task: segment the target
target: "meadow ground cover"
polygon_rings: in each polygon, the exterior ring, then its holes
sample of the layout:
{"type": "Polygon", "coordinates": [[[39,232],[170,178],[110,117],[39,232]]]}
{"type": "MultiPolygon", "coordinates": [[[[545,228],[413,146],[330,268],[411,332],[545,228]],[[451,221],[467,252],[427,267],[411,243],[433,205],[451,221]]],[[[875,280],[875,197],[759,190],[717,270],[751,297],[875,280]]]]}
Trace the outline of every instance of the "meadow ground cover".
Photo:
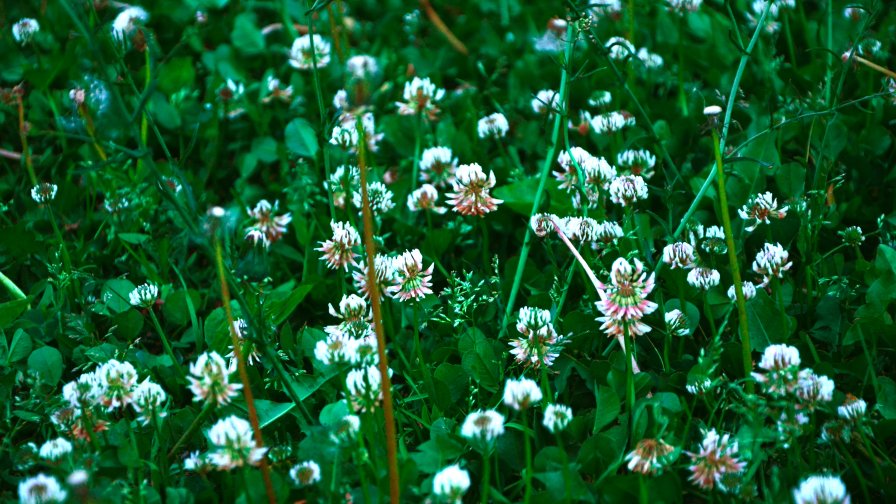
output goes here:
{"type": "Polygon", "coordinates": [[[0,195],[0,500],[7,502],[443,502],[883,502],[896,497],[896,364],[896,228],[894,159],[896,9],[882,1],[706,0],[559,2],[484,0],[477,2],[157,0],[134,6],[109,0],[0,3],[0,195]]]}

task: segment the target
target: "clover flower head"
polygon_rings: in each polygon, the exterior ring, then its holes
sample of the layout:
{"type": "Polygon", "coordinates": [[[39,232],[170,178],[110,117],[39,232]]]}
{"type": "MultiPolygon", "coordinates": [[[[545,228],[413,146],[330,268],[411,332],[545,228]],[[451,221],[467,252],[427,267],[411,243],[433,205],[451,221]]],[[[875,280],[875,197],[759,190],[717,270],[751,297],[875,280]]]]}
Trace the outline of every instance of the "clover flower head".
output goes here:
{"type": "Polygon", "coordinates": [[[695,288],[703,290],[707,290],[718,285],[720,281],[720,275],[719,271],[711,268],[701,266],[691,269],[687,276],[687,280],[688,284],[695,288]]]}
{"type": "Polygon", "coordinates": [[[651,301],[647,300],[647,296],[652,292],[655,286],[653,272],[648,277],[640,260],[635,259],[631,262],[621,257],[614,261],[611,269],[609,285],[599,281],[598,288],[598,293],[601,300],[596,303],[597,308],[604,316],[597,319],[603,323],[601,327],[609,336],[622,336],[627,330],[629,337],[634,337],[650,331],[650,327],[640,321],[642,317],[655,311],[658,305],[651,301]]]}
{"type": "Polygon", "coordinates": [[[418,300],[433,292],[431,279],[434,265],[431,264],[428,268],[424,269],[422,256],[419,249],[405,251],[393,260],[393,285],[387,288],[387,293],[401,301],[418,300]]]}
{"type": "Polygon", "coordinates": [[[40,26],[37,20],[30,18],[22,18],[13,25],[12,32],[14,40],[18,43],[24,45],[31,41],[34,35],[40,31],[40,26]]]}
{"type": "Polygon", "coordinates": [[[862,399],[847,393],[846,399],[842,405],[838,407],[837,411],[840,418],[854,422],[857,422],[864,418],[868,404],[862,399]]]}
{"type": "MultiPolygon", "coordinates": [[[[394,194],[383,182],[370,182],[367,186],[368,199],[370,204],[370,208],[374,216],[378,216],[384,214],[396,206],[393,200],[394,194]]],[[[354,206],[358,208],[362,208],[363,196],[360,189],[354,191],[352,201],[354,206]]]]}
{"type": "Polygon", "coordinates": [[[19,502],[23,504],[45,504],[57,502],[64,502],[67,496],[67,492],[63,490],[60,484],[56,478],[41,473],[37,475],[20,481],[18,487],[19,502]]]}
{"type": "Polygon", "coordinates": [[[586,161],[594,157],[584,149],[575,146],[568,150],[560,152],[558,156],[557,161],[562,170],[552,172],[554,176],[560,183],[560,188],[564,189],[568,192],[574,192],[578,183],[578,174],[576,166],[583,167],[586,161]]]}
{"type": "Polygon", "coordinates": [[[518,362],[526,366],[540,367],[542,365],[550,367],[558,355],[565,338],[558,335],[552,323],[550,312],[543,309],[528,307],[524,307],[520,309],[516,328],[522,337],[512,339],[510,344],[512,348],[511,353],[518,362]]]}
{"type": "Polygon", "coordinates": [[[368,79],[377,73],[379,69],[376,59],[368,55],[356,55],[349,58],[346,62],[346,68],[353,78],[358,79],[368,79]]]}
{"type": "Polygon", "coordinates": [[[646,475],[652,475],[657,474],[662,471],[668,461],[669,455],[674,452],[674,448],[661,439],[646,438],[639,441],[633,450],[626,457],[628,469],[633,472],[637,472],[646,475]]]}
{"type": "Polygon", "coordinates": [[[692,461],[692,465],[688,467],[691,472],[690,480],[704,490],[710,490],[717,486],[721,489],[726,489],[722,479],[729,475],[741,474],[747,464],[738,458],[738,444],[736,440],[731,440],[729,434],[719,435],[714,428],[705,432],[699,450],[694,453],[688,453],[692,461]]]}
{"type": "Polygon", "coordinates": [[[489,192],[496,184],[494,173],[490,171],[487,177],[479,164],[473,163],[459,166],[456,173],[456,178],[452,182],[453,192],[447,194],[447,202],[453,206],[453,210],[463,215],[475,215],[482,216],[497,209],[503,201],[492,197],[489,192]]]}
{"type": "Polygon", "coordinates": [[[598,240],[598,234],[601,228],[601,224],[594,219],[589,217],[568,217],[561,220],[561,228],[570,240],[582,242],[594,242],[598,240]]]}
{"type": "Polygon", "coordinates": [[[440,214],[444,214],[448,209],[438,206],[437,203],[439,196],[438,190],[432,184],[424,184],[415,190],[408,196],[407,205],[410,210],[415,212],[423,210],[430,211],[440,214]]]}
{"type": "Polygon", "coordinates": [[[754,230],[762,223],[769,224],[769,218],[781,220],[787,215],[788,206],[783,206],[779,207],[776,199],[770,191],[752,196],[743,207],[738,210],[740,217],[745,220],[748,224],[744,231],[750,232],[754,230]]]}
{"type": "Polygon", "coordinates": [[[476,410],[467,415],[461,427],[461,436],[470,440],[475,440],[489,443],[505,432],[504,423],[505,417],[494,410],[476,410]]]}
{"type": "Polygon", "coordinates": [[[509,129],[509,125],[507,119],[503,114],[496,112],[478,120],[477,131],[479,138],[501,138],[506,136],[509,129]]]}
{"type": "Polygon", "coordinates": [[[146,23],[149,19],[149,14],[142,8],[138,6],[129,6],[120,12],[116,17],[112,25],[112,35],[118,42],[123,42],[126,36],[130,34],[142,23],[146,23]]]}
{"type": "Polygon", "coordinates": [[[189,366],[190,375],[188,379],[190,383],[190,389],[194,395],[194,401],[216,402],[219,406],[229,403],[242,387],[240,383],[230,383],[229,377],[236,369],[232,362],[230,366],[216,351],[202,353],[193,364],[189,366]]]}
{"type": "Polygon", "coordinates": [[[335,425],[331,434],[331,438],[335,441],[341,443],[346,443],[355,439],[360,429],[360,419],[357,415],[349,414],[341,418],[335,425]]]}
{"type": "Polygon", "coordinates": [[[433,493],[442,500],[448,502],[455,504],[461,504],[463,501],[463,497],[469,488],[471,483],[468,471],[462,469],[456,464],[445,467],[434,476],[433,483],[433,493]]]}
{"type": "Polygon", "coordinates": [[[537,114],[548,114],[555,110],[559,109],[560,103],[560,97],[556,91],[549,89],[544,89],[537,92],[531,102],[532,110],[537,114]]]}
{"type": "Polygon", "coordinates": [[[129,293],[129,302],[133,307],[147,308],[151,307],[155,302],[159,295],[159,288],[155,285],[148,282],[137,287],[129,293]]]}
{"type": "Polygon", "coordinates": [[[208,431],[207,434],[209,441],[214,448],[209,454],[209,462],[219,470],[226,471],[231,469],[248,465],[255,466],[259,464],[268,450],[264,447],[258,447],[254,440],[252,428],[249,422],[236,416],[232,415],[217,421],[208,431]]]}
{"type": "Polygon", "coordinates": [[[437,87],[429,78],[414,77],[410,82],[406,82],[403,91],[403,102],[396,102],[399,114],[404,115],[411,115],[422,114],[431,120],[436,118],[439,112],[436,102],[440,101],[445,96],[445,90],[437,87]]]}
{"type": "Polygon", "coordinates": [[[95,373],[99,378],[102,389],[102,393],[99,399],[100,404],[106,407],[108,411],[127,406],[132,401],[137,383],[138,376],[136,370],[132,364],[112,359],[98,367],[95,373]]]}
{"type": "Polygon", "coordinates": [[[597,240],[602,243],[607,244],[611,244],[624,235],[622,228],[618,223],[611,221],[605,221],[600,223],[597,232],[597,240]]]}
{"type": "Polygon", "coordinates": [[[277,78],[271,75],[269,75],[266,80],[265,87],[267,94],[262,97],[262,103],[269,103],[276,99],[286,103],[291,103],[294,91],[292,84],[286,87],[282,87],[282,82],[277,78]]]}
{"type": "Polygon", "coordinates": [[[323,340],[317,342],[315,346],[314,353],[315,357],[325,365],[330,365],[336,363],[354,362],[357,351],[357,344],[356,340],[344,332],[332,331],[328,331],[327,337],[323,340]]]}
{"type": "Polygon", "coordinates": [[[138,418],[142,425],[147,425],[153,421],[154,416],[159,419],[163,418],[168,415],[164,410],[164,406],[167,401],[167,395],[161,386],[147,378],[136,387],[131,404],[139,416],[138,418]]]}
{"type": "Polygon", "coordinates": [[[632,126],[636,124],[636,120],[634,116],[628,112],[624,111],[613,111],[597,115],[592,117],[589,122],[592,129],[598,134],[604,134],[613,133],[621,130],[626,127],[632,126]]]}
{"type": "MultiPolygon", "coordinates": [[[[240,353],[245,359],[246,364],[251,365],[261,361],[261,356],[254,342],[250,339],[248,334],[249,328],[248,324],[243,318],[234,320],[232,328],[240,345],[240,353]]],[[[226,356],[231,361],[231,366],[236,367],[236,353],[232,344],[227,347],[231,350],[226,356]]]]}
{"type": "Polygon", "coordinates": [[[253,239],[257,244],[259,240],[266,248],[280,239],[287,229],[287,225],[291,222],[292,218],[290,213],[286,213],[282,215],[275,215],[278,210],[279,201],[275,201],[272,206],[267,200],[263,199],[258,202],[254,208],[246,208],[248,215],[256,221],[247,230],[246,239],[253,239]]]}
{"type": "Polygon", "coordinates": [[[567,405],[551,403],[545,408],[543,418],[543,424],[550,432],[554,433],[563,431],[566,428],[573,417],[572,409],[567,405]]]}
{"type": "Polygon", "coordinates": [[[304,461],[291,468],[289,472],[290,477],[297,486],[302,487],[311,485],[320,481],[321,477],[321,473],[319,465],[313,461],[304,461]]]}
{"type": "Polygon", "coordinates": [[[329,178],[323,185],[332,192],[334,205],[339,208],[345,208],[346,198],[348,194],[353,194],[356,189],[360,187],[360,171],[356,166],[346,165],[339,165],[331,174],[329,178]]]}
{"type": "Polygon", "coordinates": [[[623,60],[635,54],[635,48],[633,44],[625,38],[617,36],[614,36],[606,41],[605,46],[609,53],[609,57],[614,60],[623,60]]]}
{"type": "MultiPolygon", "coordinates": [[[[377,291],[381,297],[389,294],[387,290],[395,276],[394,261],[388,256],[381,254],[377,254],[374,258],[374,275],[377,286],[377,291]]],[[[368,283],[367,270],[368,272],[366,261],[362,261],[358,266],[358,269],[352,273],[353,282],[355,287],[365,299],[370,299],[370,287],[368,283]]]]}
{"type": "Polygon", "coordinates": [[[624,207],[635,204],[637,201],[646,199],[648,195],[648,189],[641,176],[633,175],[624,175],[614,179],[610,184],[609,189],[610,197],[611,201],[624,207]]]}
{"type": "Polygon", "coordinates": [[[781,396],[794,390],[798,383],[798,372],[801,359],[797,348],[784,344],[774,344],[765,348],[763,355],[758,365],[766,373],[753,372],[752,377],[761,384],[766,392],[774,396],[781,396]]]}
{"type": "Polygon", "coordinates": [[[554,224],[558,219],[557,215],[546,213],[540,213],[533,215],[530,219],[530,226],[535,234],[539,237],[544,237],[548,234],[554,231],[554,224]]]}
{"type": "Polygon", "coordinates": [[[647,70],[661,69],[664,63],[664,59],[658,54],[650,52],[647,48],[641,47],[637,52],[636,56],[642,63],[647,70]]]}
{"type": "Polygon", "coordinates": [[[368,412],[374,411],[382,399],[382,392],[381,388],[382,376],[378,368],[372,365],[361,369],[354,369],[347,374],[346,381],[346,388],[349,395],[348,399],[355,411],[368,412]]]}
{"type": "Polygon", "coordinates": [[[52,461],[56,461],[71,453],[73,449],[73,445],[65,438],[60,437],[55,439],[49,440],[42,444],[39,450],[39,454],[41,458],[52,461]]]}
{"type": "Polygon", "coordinates": [[[772,244],[767,242],[757,254],[752,266],[753,271],[763,276],[763,281],[762,286],[767,285],[773,277],[782,278],[785,271],[789,270],[793,263],[788,261],[789,255],[787,251],[778,243],[772,244]]]}
{"type": "Polygon", "coordinates": [[[699,395],[703,394],[711,388],[712,382],[707,376],[698,375],[687,381],[686,388],[687,392],[693,395],[699,395]]]}
{"type": "MultiPolygon", "coordinates": [[[[745,300],[752,299],[756,294],[756,289],[755,285],[751,282],[747,281],[742,281],[742,290],[745,300]]],[[[736,290],[734,284],[728,288],[727,294],[729,298],[732,302],[736,301],[736,290]]]]}
{"type": "Polygon", "coordinates": [[[319,68],[325,67],[329,64],[331,48],[330,42],[318,34],[306,34],[295,39],[290,49],[288,62],[292,67],[302,70],[307,70],[314,67],[319,68]]]}
{"type": "Polygon", "coordinates": [[[31,188],[30,194],[33,200],[37,203],[41,205],[47,204],[55,199],[58,189],[56,185],[51,183],[40,183],[31,188]]]}
{"type": "Polygon", "coordinates": [[[664,247],[663,252],[663,262],[670,265],[671,269],[681,268],[688,269],[695,267],[696,258],[693,247],[688,243],[684,242],[677,242],[664,247]]]}
{"type": "Polygon", "coordinates": [[[687,336],[689,333],[689,323],[688,319],[684,313],[677,309],[673,309],[664,314],[664,319],[667,331],[671,334],[681,337],[687,336]]]}
{"type": "Polygon", "coordinates": [[[793,496],[795,504],[850,504],[850,497],[844,484],[838,476],[830,475],[813,475],[800,482],[799,487],[793,490],[793,496]]]}
{"type": "Polygon", "coordinates": [[[451,148],[436,146],[427,148],[422,152],[419,167],[419,178],[421,182],[429,183],[439,188],[448,187],[454,179],[457,168],[457,158],[453,156],[451,148]]]}
{"type": "Polygon", "coordinates": [[[645,179],[650,179],[654,174],[653,170],[656,164],[656,157],[650,151],[643,149],[627,149],[617,154],[617,166],[622,169],[629,171],[631,175],[638,175],[645,179]]]}
{"type": "Polygon", "coordinates": [[[518,411],[524,410],[537,403],[541,400],[543,396],[541,390],[534,381],[526,378],[521,378],[516,380],[510,379],[506,380],[503,396],[504,404],[518,411]]]}
{"type": "Polygon", "coordinates": [[[831,402],[835,386],[834,382],[826,376],[821,375],[817,375],[810,369],[804,369],[799,371],[797,384],[795,390],[795,394],[801,400],[801,405],[810,411],[813,411],[819,403],[831,402]]]}
{"type": "Polygon", "coordinates": [[[315,250],[323,253],[321,260],[325,261],[330,269],[336,269],[342,268],[348,272],[348,266],[356,264],[356,258],[358,255],[353,248],[360,246],[361,242],[360,235],[349,222],[331,221],[330,225],[333,233],[332,238],[323,242],[320,242],[321,246],[315,250]]]}

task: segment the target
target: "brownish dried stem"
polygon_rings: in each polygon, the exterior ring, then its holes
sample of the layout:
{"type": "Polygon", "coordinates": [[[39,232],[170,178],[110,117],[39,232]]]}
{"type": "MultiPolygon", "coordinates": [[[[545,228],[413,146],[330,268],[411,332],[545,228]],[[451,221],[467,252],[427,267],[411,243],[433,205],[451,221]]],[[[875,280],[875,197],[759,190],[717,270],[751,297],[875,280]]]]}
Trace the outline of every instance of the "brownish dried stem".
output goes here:
{"type": "Polygon", "coordinates": [[[13,160],[21,160],[22,154],[14,151],[10,151],[5,149],[0,148],[0,157],[2,157],[13,160]]]}
{"type": "Polygon", "coordinates": [[[28,133],[24,116],[24,105],[23,98],[24,90],[17,86],[16,93],[16,100],[18,112],[19,128],[19,132],[23,156],[24,154],[26,168],[32,184],[33,186],[39,184],[33,168],[32,158],[28,146],[28,141],[27,137],[28,133]]]}
{"type": "MultiPolygon", "coordinates": [[[[224,307],[232,340],[234,356],[237,362],[238,371],[242,384],[242,389],[246,404],[250,423],[252,427],[257,448],[264,448],[264,443],[247,372],[234,322],[230,301],[229,287],[225,276],[222,253],[220,242],[216,236],[214,240],[217,268],[224,307]]],[[[269,468],[266,457],[262,457],[260,464],[269,504],[277,504],[277,499],[273,487],[269,468]]]]}
{"type": "MultiPolygon", "coordinates": [[[[264,36],[276,31],[282,30],[284,27],[283,23],[273,23],[262,27],[261,32],[264,36]]],[[[303,35],[309,33],[309,26],[297,23],[293,23],[293,27],[298,33],[303,35]]]]}
{"type": "Polygon", "coordinates": [[[377,339],[378,366],[381,376],[381,382],[386,432],[387,452],[390,487],[390,499],[393,504],[400,503],[399,473],[398,469],[396,431],[392,399],[391,382],[387,357],[385,350],[386,344],[382,321],[379,287],[376,278],[374,259],[375,253],[375,246],[373,240],[373,221],[367,187],[367,168],[366,151],[367,143],[366,132],[359,119],[357,126],[359,135],[358,146],[358,161],[362,200],[363,235],[366,258],[368,291],[371,302],[374,320],[374,326],[377,339]]]}
{"type": "Polygon", "coordinates": [[[891,70],[887,68],[870,61],[860,56],[854,56],[854,60],[858,62],[890,77],[896,79],[896,73],[891,70]]]}
{"type": "Polygon", "coordinates": [[[420,0],[420,3],[426,15],[441,33],[447,38],[449,42],[456,50],[462,54],[467,55],[469,54],[467,47],[457,38],[446,24],[442,20],[429,1],[430,0],[420,0]]]}
{"type": "Polygon", "coordinates": [[[343,61],[345,59],[338,27],[337,27],[332,8],[332,4],[327,5],[327,10],[331,32],[331,36],[336,54],[339,61],[343,61]]]}

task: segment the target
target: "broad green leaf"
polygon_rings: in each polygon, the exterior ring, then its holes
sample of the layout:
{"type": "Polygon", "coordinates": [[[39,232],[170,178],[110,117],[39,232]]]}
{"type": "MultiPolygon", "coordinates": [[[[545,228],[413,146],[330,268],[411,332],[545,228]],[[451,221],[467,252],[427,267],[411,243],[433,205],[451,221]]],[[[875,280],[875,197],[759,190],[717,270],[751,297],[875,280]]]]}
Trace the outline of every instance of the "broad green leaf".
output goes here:
{"type": "Polygon", "coordinates": [[[315,130],[307,120],[300,118],[296,118],[289,122],[285,130],[285,143],[288,150],[298,156],[312,158],[317,154],[319,147],[315,130]]]}
{"type": "Polygon", "coordinates": [[[10,365],[23,359],[31,353],[32,349],[32,344],[30,336],[23,329],[17,329],[12,338],[5,360],[6,365],[10,365]]]}
{"type": "Polygon", "coordinates": [[[5,302],[0,304],[0,329],[6,329],[23,313],[28,306],[31,300],[29,296],[23,299],[17,299],[5,302]]]}
{"type": "Polygon", "coordinates": [[[33,351],[28,358],[28,369],[35,372],[41,377],[42,382],[50,386],[55,386],[59,381],[62,375],[63,369],[63,362],[61,353],[56,348],[45,346],[33,351]]]}

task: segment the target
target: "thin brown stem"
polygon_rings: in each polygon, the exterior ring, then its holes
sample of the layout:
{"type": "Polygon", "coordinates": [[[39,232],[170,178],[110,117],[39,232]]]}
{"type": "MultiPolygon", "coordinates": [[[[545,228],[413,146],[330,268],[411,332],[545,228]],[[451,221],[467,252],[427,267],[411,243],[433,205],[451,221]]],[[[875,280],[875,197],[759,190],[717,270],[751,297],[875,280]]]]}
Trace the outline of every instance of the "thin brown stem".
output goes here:
{"type": "Polygon", "coordinates": [[[23,156],[24,154],[26,168],[31,181],[32,186],[39,184],[33,168],[32,157],[28,145],[28,141],[27,137],[28,133],[24,115],[24,102],[23,100],[24,90],[20,85],[15,88],[19,125],[19,132],[23,156]]]}
{"type": "Polygon", "coordinates": [[[426,15],[439,31],[447,38],[449,42],[456,50],[462,54],[467,55],[469,54],[467,47],[457,38],[446,24],[442,20],[431,4],[429,0],[420,0],[420,3],[426,15]]]}
{"type": "Polygon", "coordinates": [[[858,62],[890,77],[896,79],[896,72],[868,60],[855,54],[854,59],[857,63],[858,62]]]}

